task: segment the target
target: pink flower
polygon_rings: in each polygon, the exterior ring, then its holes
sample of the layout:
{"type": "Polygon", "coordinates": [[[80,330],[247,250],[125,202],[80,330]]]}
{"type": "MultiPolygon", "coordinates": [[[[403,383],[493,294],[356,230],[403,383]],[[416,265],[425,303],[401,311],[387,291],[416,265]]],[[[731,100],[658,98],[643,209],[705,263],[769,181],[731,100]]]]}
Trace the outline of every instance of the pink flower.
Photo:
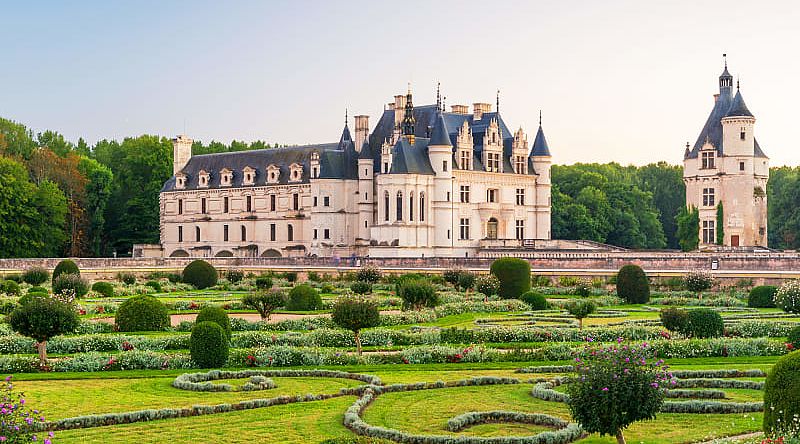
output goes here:
{"type": "Polygon", "coordinates": [[[609,391],[608,387],[604,387],[603,386],[602,391],[609,391]]]}

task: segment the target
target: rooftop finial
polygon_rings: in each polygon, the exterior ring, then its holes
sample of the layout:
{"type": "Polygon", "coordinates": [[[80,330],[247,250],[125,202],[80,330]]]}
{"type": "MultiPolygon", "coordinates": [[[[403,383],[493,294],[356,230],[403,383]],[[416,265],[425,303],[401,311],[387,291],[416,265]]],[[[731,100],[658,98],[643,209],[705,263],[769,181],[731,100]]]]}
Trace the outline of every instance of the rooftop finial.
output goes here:
{"type": "Polygon", "coordinates": [[[412,83],[408,82],[408,85],[407,94],[411,95],[409,94],[413,93],[411,91],[411,84],[412,83]]]}
{"type": "Polygon", "coordinates": [[[738,78],[737,79],[737,91],[739,90],[740,86],[740,82],[738,78]]]}
{"type": "Polygon", "coordinates": [[[444,111],[446,107],[445,104],[446,100],[446,96],[443,96],[442,99],[442,110],[444,111]]]}
{"type": "Polygon", "coordinates": [[[539,126],[543,125],[542,124],[542,111],[540,108],[539,113],[539,126]]]}
{"type": "Polygon", "coordinates": [[[727,54],[725,53],[723,53],[724,67],[726,70],[727,68],[727,54]]]}
{"type": "Polygon", "coordinates": [[[500,104],[500,91],[498,88],[496,95],[496,111],[499,116],[500,104]]]}
{"type": "Polygon", "coordinates": [[[345,112],[345,126],[347,126],[348,122],[348,110],[346,107],[345,112]]]}
{"type": "Polygon", "coordinates": [[[437,99],[437,111],[442,112],[444,111],[442,107],[442,103],[440,91],[440,82],[437,82],[436,101],[437,99]]]}

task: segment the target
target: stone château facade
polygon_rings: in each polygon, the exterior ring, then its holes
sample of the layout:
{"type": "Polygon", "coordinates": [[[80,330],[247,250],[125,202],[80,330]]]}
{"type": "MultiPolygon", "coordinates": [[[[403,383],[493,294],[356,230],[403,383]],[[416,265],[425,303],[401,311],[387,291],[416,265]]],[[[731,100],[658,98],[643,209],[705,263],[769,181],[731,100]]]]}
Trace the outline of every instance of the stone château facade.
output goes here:
{"type": "Polygon", "coordinates": [[[356,115],[354,136],[346,122],[339,141],[335,143],[191,156],[192,140],[183,135],[174,139],[174,176],[165,183],[160,195],[161,254],[168,257],[248,257],[329,256],[420,257],[477,255],[482,249],[527,245],[550,238],[550,152],[540,123],[532,145],[521,128],[512,134],[497,110],[487,103],[475,103],[470,114],[466,105],[454,105],[448,113],[437,96],[437,104],[415,107],[410,89],[406,95],[396,95],[370,134],[368,116],[356,115]]]}
{"type": "Polygon", "coordinates": [[[754,133],[755,118],[745,104],[737,81],[735,95],[733,91],[733,79],[725,63],[725,69],[719,79],[719,94],[714,94],[714,107],[693,148],[687,144],[684,159],[684,181],[686,185],[686,205],[699,209],[700,223],[700,247],[718,244],[729,247],[756,246],[767,247],[767,204],[766,189],[769,172],[769,160],[760,147],[754,133]]]}

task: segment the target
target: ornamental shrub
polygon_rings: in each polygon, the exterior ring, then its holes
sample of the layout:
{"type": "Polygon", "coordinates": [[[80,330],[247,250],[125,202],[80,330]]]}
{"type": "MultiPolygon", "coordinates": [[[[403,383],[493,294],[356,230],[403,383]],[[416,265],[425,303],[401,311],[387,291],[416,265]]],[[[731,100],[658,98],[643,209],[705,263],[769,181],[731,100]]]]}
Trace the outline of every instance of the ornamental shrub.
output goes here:
{"type": "Polygon", "coordinates": [[[36,286],[40,285],[44,283],[49,279],[50,275],[47,269],[43,267],[35,266],[27,269],[23,272],[22,276],[22,280],[28,284],[36,286]]]}
{"type": "Polygon", "coordinates": [[[42,365],[46,365],[46,350],[47,342],[51,337],[73,332],[77,329],[80,322],[74,304],[66,303],[50,297],[31,297],[29,301],[19,306],[8,315],[8,321],[14,331],[24,336],[30,337],[38,342],[39,358],[42,365]]]}
{"type": "Polygon", "coordinates": [[[776,292],[774,300],[776,306],[788,313],[800,314],[800,280],[792,280],[784,283],[776,292]]]}
{"type": "Polygon", "coordinates": [[[29,291],[24,295],[20,297],[17,301],[19,305],[24,305],[28,303],[35,298],[47,298],[51,296],[46,292],[33,292],[29,291]]]}
{"type": "Polygon", "coordinates": [[[650,287],[647,275],[639,265],[628,264],[622,267],[617,274],[616,286],[617,292],[617,296],[623,299],[630,304],[643,304],[649,302],[650,294],[650,287]]]}
{"type": "Polygon", "coordinates": [[[196,289],[204,289],[216,285],[218,278],[217,270],[209,263],[203,260],[195,260],[188,264],[184,269],[182,273],[182,282],[193,285],[196,289]]]}
{"type": "Polygon", "coordinates": [[[257,289],[268,289],[272,288],[273,284],[273,280],[269,277],[265,276],[261,276],[257,278],[256,277],[255,284],[257,289]]]}
{"type": "Polygon", "coordinates": [[[241,270],[237,270],[233,269],[235,270],[228,270],[225,274],[226,279],[231,283],[235,284],[241,282],[244,278],[244,274],[241,270]]]}
{"type": "Polygon", "coordinates": [[[119,272],[116,276],[117,280],[127,285],[132,285],[136,284],[136,277],[133,273],[127,272],[119,272]]]}
{"type": "Polygon", "coordinates": [[[462,291],[468,291],[473,288],[475,284],[476,278],[475,274],[469,272],[463,271],[459,276],[456,285],[457,288],[462,291]]]}
{"type": "Polygon", "coordinates": [[[346,296],[338,299],[333,307],[332,315],[332,319],[335,324],[341,328],[352,331],[354,334],[358,355],[362,355],[362,351],[360,334],[362,329],[371,328],[379,326],[381,322],[377,303],[363,297],[355,296],[346,296]]]}
{"type": "Polygon", "coordinates": [[[61,274],[53,281],[52,288],[54,295],[63,294],[68,294],[76,298],[80,298],[86,295],[89,290],[89,285],[86,279],[83,279],[79,274],[61,274]]]}
{"type": "Polygon", "coordinates": [[[285,279],[289,282],[292,283],[296,282],[298,277],[298,273],[296,272],[288,272],[284,273],[284,275],[285,279]]]}
{"type": "Polygon", "coordinates": [[[534,291],[528,291],[521,296],[520,299],[531,307],[532,310],[545,310],[549,308],[549,305],[544,295],[538,292],[534,291]]]}
{"type": "Polygon", "coordinates": [[[507,257],[495,260],[490,267],[490,273],[498,278],[500,285],[498,293],[500,297],[507,299],[516,299],[524,293],[530,290],[531,277],[529,261],[518,258],[507,257]]]}
{"type": "Polygon", "coordinates": [[[107,282],[97,281],[92,286],[92,290],[100,294],[105,297],[114,297],[115,294],[114,287],[111,283],[107,282]]]}
{"type": "Polygon", "coordinates": [[[579,329],[582,330],[582,325],[583,319],[587,317],[591,314],[595,312],[596,306],[593,302],[585,300],[570,301],[565,307],[569,314],[570,314],[578,320],[579,324],[579,329]]]}
{"type": "Polygon", "coordinates": [[[0,440],[5,444],[40,442],[49,444],[54,436],[54,432],[44,432],[46,421],[44,416],[37,410],[32,410],[22,393],[15,392],[10,376],[7,376],[0,389],[0,397],[5,405],[2,411],[3,419],[0,425],[0,440]]]}
{"type": "Polygon", "coordinates": [[[170,326],[170,317],[166,306],[155,297],[147,295],[139,295],[128,299],[118,307],[115,317],[115,323],[118,330],[123,332],[140,331],[160,331],[170,326]]]}
{"type": "Polygon", "coordinates": [[[397,282],[396,287],[396,295],[403,300],[403,309],[410,309],[419,310],[425,307],[435,307],[439,302],[435,287],[425,279],[402,279],[397,282]]]}
{"type": "Polygon", "coordinates": [[[59,275],[64,274],[76,274],[80,275],[80,271],[78,267],[72,260],[67,259],[59,262],[54,269],[52,275],[52,281],[55,281],[59,275]]]}
{"type": "Polygon", "coordinates": [[[160,282],[154,280],[150,280],[144,283],[145,286],[153,289],[156,293],[160,293],[162,292],[162,288],[160,282]]]}
{"type": "Polygon", "coordinates": [[[592,349],[588,348],[576,355],[574,366],[578,375],[566,387],[569,395],[568,404],[572,416],[587,432],[615,436],[620,444],[625,442],[623,431],[632,423],[643,420],[654,419],[662,406],[666,390],[673,381],[663,361],[652,358],[653,354],[644,343],[640,346],[620,347],[613,345],[606,348],[592,349]]]}
{"type": "Polygon", "coordinates": [[[678,308],[666,308],[661,310],[660,315],[660,319],[664,327],[671,332],[678,332],[682,333],[688,331],[689,319],[689,315],[686,310],[678,308]]]}
{"type": "Polygon", "coordinates": [[[27,293],[31,293],[35,292],[48,294],[49,292],[46,288],[39,286],[32,286],[34,287],[30,287],[27,291],[27,293]]]}
{"type": "Polygon", "coordinates": [[[19,284],[17,282],[10,280],[6,280],[1,282],[0,283],[0,291],[8,296],[19,296],[21,292],[19,284]]]}
{"type": "Polygon", "coordinates": [[[190,338],[190,351],[191,359],[201,368],[215,368],[224,366],[227,361],[229,353],[229,339],[224,330],[217,322],[205,321],[194,324],[190,338]]]}
{"type": "Polygon", "coordinates": [[[353,293],[361,295],[368,294],[372,293],[372,283],[368,281],[355,281],[350,285],[350,289],[353,293]]]}
{"type": "Polygon", "coordinates": [[[711,309],[704,308],[694,309],[688,311],[688,321],[687,330],[683,333],[694,338],[710,338],[722,336],[724,329],[724,322],[721,316],[718,312],[711,309]]]}
{"type": "Polygon", "coordinates": [[[580,279],[573,290],[576,295],[583,297],[587,297],[591,295],[591,282],[585,279],[580,279]]]}
{"type": "Polygon", "coordinates": [[[230,340],[231,334],[231,324],[227,313],[221,307],[212,305],[202,308],[195,320],[195,323],[199,323],[208,321],[216,323],[222,327],[225,332],[228,339],[230,340]]]}
{"type": "Polygon", "coordinates": [[[797,326],[790,330],[787,336],[787,346],[792,350],[800,350],[800,326],[797,326]]]}
{"type": "Polygon", "coordinates": [[[455,287],[457,286],[459,278],[464,271],[460,269],[455,268],[453,269],[449,269],[443,272],[442,276],[445,281],[455,287]]]}
{"type": "Polygon", "coordinates": [[[479,292],[487,296],[492,296],[497,294],[500,287],[500,283],[498,279],[494,275],[488,274],[490,275],[485,275],[479,276],[476,280],[474,288],[479,292]]]}
{"type": "Polygon", "coordinates": [[[289,300],[286,307],[288,310],[295,311],[309,311],[323,309],[322,300],[316,289],[306,284],[301,284],[292,288],[289,293],[289,300]]]}
{"type": "Polygon", "coordinates": [[[363,282],[376,283],[380,280],[382,275],[379,269],[371,266],[366,266],[359,269],[356,273],[356,280],[363,282]]]}
{"type": "Polygon", "coordinates": [[[748,307],[755,308],[772,308],[776,307],[774,298],[778,289],[776,286],[766,285],[758,286],[751,289],[748,296],[748,307]]]}
{"type": "Polygon", "coordinates": [[[769,437],[780,436],[784,434],[794,434],[798,433],[796,422],[800,416],[800,351],[795,351],[779,359],[768,373],[764,388],[764,408],[763,431],[769,437]],[[788,430],[794,425],[795,430],[788,430]]]}
{"type": "Polygon", "coordinates": [[[265,290],[260,290],[256,292],[246,294],[242,299],[242,304],[246,307],[257,311],[263,320],[268,320],[272,312],[277,309],[286,305],[288,301],[286,293],[278,289],[271,289],[265,290]]]}
{"type": "Polygon", "coordinates": [[[700,293],[709,289],[714,285],[714,278],[710,273],[703,271],[689,272],[685,278],[685,285],[688,291],[700,294],[700,293]]]}

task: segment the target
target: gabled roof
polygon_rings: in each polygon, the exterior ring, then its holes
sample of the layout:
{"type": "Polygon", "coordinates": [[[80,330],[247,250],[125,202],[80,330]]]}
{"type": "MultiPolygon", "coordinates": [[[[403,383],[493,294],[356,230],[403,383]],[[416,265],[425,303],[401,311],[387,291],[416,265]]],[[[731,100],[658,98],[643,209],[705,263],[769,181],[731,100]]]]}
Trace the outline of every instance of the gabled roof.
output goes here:
{"type": "Polygon", "coordinates": [[[539,125],[537,133],[535,137],[534,142],[531,149],[531,156],[551,156],[548,144],[544,134],[543,129],[541,125],[539,125]]]}
{"type": "Polygon", "coordinates": [[[393,149],[392,165],[389,174],[415,174],[434,175],[435,173],[430,163],[427,151],[429,139],[423,138],[416,138],[413,147],[406,137],[401,137],[395,145],[393,149]]]}
{"type": "Polygon", "coordinates": [[[451,147],[453,146],[451,142],[447,126],[441,113],[436,113],[438,114],[435,121],[429,144],[429,146],[446,146],[451,147]]]}

